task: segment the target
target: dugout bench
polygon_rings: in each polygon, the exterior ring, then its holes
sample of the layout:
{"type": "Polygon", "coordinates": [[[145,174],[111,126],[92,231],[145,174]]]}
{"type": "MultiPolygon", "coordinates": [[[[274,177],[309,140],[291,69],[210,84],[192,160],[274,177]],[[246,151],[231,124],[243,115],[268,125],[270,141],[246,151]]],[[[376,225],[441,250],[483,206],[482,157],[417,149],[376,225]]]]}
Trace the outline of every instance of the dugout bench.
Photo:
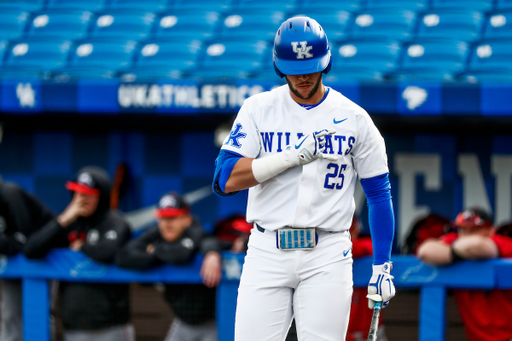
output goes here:
{"type": "MultiPolygon", "coordinates": [[[[94,262],[81,253],[62,248],[50,252],[44,260],[29,260],[21,255],[10,257],[0,256],[0,278],[21,278],[23,291],[23,319],[24,341],[50,341],[50,301],[49,280],[93,282],[186,283],[202,283],[199,273],[202,259],[199,255],[192,263],[186,266],[162,265],[146,271],[135,271],[121,269],[113,265],[105,265],[94,262]]],[[[488,289],[497,288],[512,289],[512,259],[502,259],[483,261],[468,261],[442,267],[431,267],[420,262],[417,258],[410,256],[397,256],[392,258],[394,265],[393,273],[395,286],[399,288],[420,288],[419,341],[445,341],[445,304],[447,288],[488,289]]],[[[237,290],[244,255],[225,252],[223,256],[224,277],[217,291],[217,321],[219,332],[219,341],[231,341],[235,338],[233,330],[237,290]]],[[[371,258],[367,257],[354,261],[354,286],[365,287],[371,275],[371,258]]]]}

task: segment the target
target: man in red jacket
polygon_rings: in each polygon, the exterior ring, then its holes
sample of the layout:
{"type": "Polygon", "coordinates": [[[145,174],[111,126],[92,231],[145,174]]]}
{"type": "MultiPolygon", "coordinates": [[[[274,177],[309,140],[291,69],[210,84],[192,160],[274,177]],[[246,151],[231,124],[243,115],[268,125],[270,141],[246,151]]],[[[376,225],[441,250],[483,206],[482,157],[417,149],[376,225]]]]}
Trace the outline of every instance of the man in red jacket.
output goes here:
{"type": "MultiPolygon", "coordinates": [[[[450,232],[437,239],[429,239],[419,246],[417,256],[423,261],[431,265],[447,265],[463,260],[476,260],[512,257],[512,238],[496,234],[492,218],[488,213],[478,208],[471,208],[459,213],[455,221],[458,232],[450,232]]],[[[510,323],[512,315],[512,290],[454,290],[454,294],[465,329],[468,341],[507,341],[512,339],[512,324],[510,323]]]]}

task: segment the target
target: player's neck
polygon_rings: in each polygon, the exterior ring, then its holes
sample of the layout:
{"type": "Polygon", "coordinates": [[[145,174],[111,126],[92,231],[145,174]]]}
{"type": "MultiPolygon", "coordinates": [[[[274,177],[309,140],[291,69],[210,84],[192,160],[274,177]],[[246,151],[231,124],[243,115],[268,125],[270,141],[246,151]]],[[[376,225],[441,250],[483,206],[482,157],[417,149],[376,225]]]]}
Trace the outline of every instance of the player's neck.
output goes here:
{"type": "Polygon", "coordinates": [[[290,94],[293,100],[300,104],[310,105],[314,105],[320,103],[325,95],[326,89],[324,85],[320,84],[319,88],[313,96],[309,98],[305,99],[297,96],[294,92],[290,90],[290,94]]]}

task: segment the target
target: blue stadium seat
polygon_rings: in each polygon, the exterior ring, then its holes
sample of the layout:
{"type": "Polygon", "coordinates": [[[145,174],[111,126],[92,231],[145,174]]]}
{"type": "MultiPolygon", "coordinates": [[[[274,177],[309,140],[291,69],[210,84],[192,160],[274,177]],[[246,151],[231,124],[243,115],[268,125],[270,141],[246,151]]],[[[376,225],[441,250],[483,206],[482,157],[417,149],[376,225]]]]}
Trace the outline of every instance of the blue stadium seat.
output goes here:
{"type": "Polygon", "coordinates": [[[328,11],[321,9],[317,9],[313,10],[309,10],[297,11],[291,16],[296,16],[300,15],[304,16],[308,16],[316,20],[322,27],[326,33],[328,38],[330,42],[334,42],[339,41],[346,38],[347,32],[352,14],[349,12],[344,10],[328,11]]]}
{"type": "Polygon", "coordinates": [[[485,17],[483,13],[469,9],[434,9],[423,13],[418,20],[418,25],[417,38],[447,38],[466,41],[473,41],[480,38],[485,17]]]}
{"type": "Polygon", "coordinates": [[[59,79],[76,78],[94,78],[98,77],[109,78],[113,77],[119,69],[125,68],[131,65],[134,51],[137,45],[137,42],[130,40],[96,39],[89,39],[75,42],[70,52],[69,60],[66,68],[59,69],[54,72],[55,77],[59,79]]]}
{"type": "Polygon", "coordinates": [[[198,40],[194,40],[186,41],[182,39],[177,41],[161,40],[152,40],[141,46],[135,53],[134,66],[128,69],[124,69],[120,71],[122,79],[126,81],[131,81],[145,79],[172,78],[176,79],[184,77],[188,71],[196,65],[197,57],[202,46],[202,42],[198,40]]]}
{"type": "Polygon", "coordinates": [[[269,48],[269,42],[262,40],[239,40],[218,40],[205,46],[201,52],[198,69],[192,71],[192,77],[203,80],[208,79],[236,79],[249,77],[253,70],[261,68],[265,56],[270,53],[269,48]]]}
{"type": "Polygon", "coordinates": [[[9,45],[5,62],[0,74],[3,77],[11,75],[30,76],[43,76],[47,74],[52,70],[61,67],[65,65],[69,49],[71,45],[71,41],[55,40],[31,39],[22,39],[24,40],[12,41],[9,45]]]}
{"type": "Polygon", "coordinates": [[[456,73],[446,69],[440,68],[433,68],[417,68],[401,69],[392,73],[385,75],[385,80],[393,82],[402,82],[421,81],[442,82],[447,83],[451,83],[456,81],[456,73]]]}
{"type": "Polygon", "coordinates": [[[502,40],[494,40],[482,41],[474,46],[470,56],[468,72],[485,70],[489,71],[512,70],[512,39],[504,39],[502,40]]]}
{"type": "Polygon", "coordinates": [[[512,38],[512,9],[507,11],[502,11],[494,13],[487,18],[483,34],[483,39],[502,38],[512,38]]]}
{"type": "Polygon", "coordinates": [[[154,13],[141,11],[123,10],[113,10],[100,13],[95,17],[92,26],[90,35],[94,38],[117,38],[138,40],[147,38],[151,32],[151,28],[156,16],[154,13]]]}
{"type": "Polygon", "coordinates": [[[0,40],[0,68],[3,64],[4,60],[8,46],[8,41],[6,40],[0,40]]]}
{"type": "Polygon", "coordinates": [[[275,11],[289,12],[295,9],[296,5],[296,0],[282,0],[278,1],[272,0],[237,0],[233,8],[242,9],[262,9],[266,10],[271,9],[275,11]]]}
{"type": "Polygon", "coordinates": [[[436,9],[439,8],[455,8],[468,9],[474,11],[480,11],[484,12],[489,11],[493,9],[493,0],[466,0],[462,1],[458,0],[432,0],[431,7],[436,9]]]}
{"type": "Polygon", "coordinates": [[[512,7],[512,0],[497,0],[496,5],[496,9],[511,9],[512,7]]]}
{"type": "Polygon", "coordinates": [[[491,82],[489,83],[505,82],[509,83],[512,82],[512,70],[495,70],[497,71],[491,70],[474,70],[476,71],[471,71],[460,74],[457,78],[458,82],[471,83],[480,83],[491,82]]]}
{"type": "Polygon", "coordinates": [[[333,74],[339,73],[345,70],[351,70],[360,74],[373,75],[377,73],[389,72],[393,70],[397,67],[400,54],[400,44],[396,41],[387,41],[381,40],[348,40],[332,46],[332,68],[333,74]]]}
{"type": "Polygon", "coordinates": [[[221,11],[225,11],[231,9],[233,0],[210,0],[206,1],[202,0],[174,0],[174,4],[173,4],[172,8],[176,10],[199,10],[197,9],[203,10],[216,11],[220,12],[221,11]]]}
{"type": "Polygon", "coordinates": [[[218,34],[222,38],[231,38],[262,39],[272,41],[280,25],[286,18],[284,12],[272,10],[259,10],[236,10],[228,12],[221,23],[218,34]]]}
{"type": "Polygon", "coordinates": [[[380,38],[403,41],[412,37],[416,21],[416,12],[409,10],[402,10],[394,8],[380,8],[378,9],[369,9],[360,11],[357,15],[354,15],[353,21],[350,32],[350,37],[356,39],[369,38],[373,39],[380,38]]]}
{"type": "Polygon", "coordinates": [[[4,11],[6,9],[18,9],[23,11],[32,12],[41,10],[44,6],[45,2],[45,0],[5,0],[0,2],[0,12],[4,11]]]}
{"type": "Polygon", "coordinates": [[[92,12],[80,10],[55,10],[36,13],[28,27],[26,35],[29,37],[46,37],[63,38],[71,40],[78,39],[86,37],[90,20],[93,16],[92,12]]]}
{"type": "Polygon", "coordinates": [[[418,40],[407,44],[402,48],[401,64],[400,68],[395,72],[387,75],[390,79],[399,81],[406,80],[424,80],[453,81],[455,74],[464,70],[469,50],[469,44],[466,42],[447,39],[426,39],[424,40],[418,40]]]}
{"type": "Polygon", "coordinates": [[[106,0],[49,0],[46,8],[47,10],[52,9],[72,9],[88,11],[95,12],[102,10],[104,8],[106,0]]]}
{"type": "Polygon", "coordinates": [[[0,8],[0,39],[7,39],[9,40],[21,38],[23,35],[27,20],[29,19],[30,15],[27,11],[16,9],[4,9],[0,8]]]}
{"type": "Polygon", "coordinates": [[[116,9],[133,9],[142,10],[146,12],[156,12],[165,10],[167,8],[169,0],[142,0],[144,1],[138,0],[110,0],[109,8],[116,9]]]}
{"type": "Polygon", "coordinates": [[[181,38],[187,40],[194,39],[208,39],[213,37],[218,22],[221,16],[220,12],[209,10],[175,10],[161,15],[154,23],[154,36],[157,38],[167,38],[174,39],[181,38]]]}
{"type": "Polygon", "coordinates": [[[352,82],[379,82],[384,80],[384,75],[382,72],[372,69],[336,69],[323,77],[324,83],[329,85],[329,83],[352,82]]]}
{"type": "Polygon", "coordinates": [[[331,12],[340,11],[354,12],[358,10],[362,7],[361,0],[325,0],[321,1],[315,0],[303,0],[300,5],[300,9],[306,11],[327,10],[331,12]]]}
{"type": "MultiPolygon", "coordinates": [[[[268,53],[269,51],[263,56],[263,60],[261,66],[256,68],[252,70],[249,76],[252,79],[257,79],[264,82],[266,81],[286,83],[286,79],[281,79],[276,73],[273,64],[273,57],[272,53],[268,53]]],[[[268,49],[272,49],[272,44],[270,44],[268,49]]]]}
{"type": "Polygon", "coordinates": [[[386,7],[390,8],[394,8],[404,10],[411,10],[416,11],[423,10],[428,8],[429,0],[367,0],[366,7],[367,9],[374,8],[384,8],[386,7]]]}

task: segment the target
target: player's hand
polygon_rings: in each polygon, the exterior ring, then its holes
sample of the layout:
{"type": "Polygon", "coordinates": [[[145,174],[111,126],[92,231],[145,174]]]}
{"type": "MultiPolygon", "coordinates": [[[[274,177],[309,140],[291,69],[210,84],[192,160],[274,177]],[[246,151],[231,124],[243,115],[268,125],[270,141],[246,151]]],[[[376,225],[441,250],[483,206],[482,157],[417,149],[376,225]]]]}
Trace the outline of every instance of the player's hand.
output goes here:
{"type": "Polygon", "coordinates": [[[221,257],[219,253],[215,251],[209,251],[205,256],[201,267],[200,274],[203,280],[203,284],[209,288],[216,287],[220,282],[222,275],[221,257]]]}
{"type": "Polygon", "coordinates": [[[68,226],[78,219],[79,217],[83,216],[87,209],[82,199],[78,196],[74,195],[71,201],[64,211],[59,215],[57,219],[59,224],[64,228],[68,226]]]}
{"type": "Polygon", "coordinates": [[[392,281],[394,277],[390,273],[392,267],[392,263],[388,262],[381,265],[373,265],[373,274],[369,282],[368,287],[368,296],[367,294],[369,308],[373,309],[375,302],[382,302],[382,308],[386,307],[389,303],[390,299],[395,296],[395,289],[394,285],[392,281]]]}
{"type": "Polygon", "coordinates": [[[69,248],[73,251],[77,252],[80,251],[84,243],[81,239],[78,239],[74,241],[69,245],[69,248]]]}
{"type": "Polygon", "coordinates": [[[337,161],[338,157],[335,155],[331,155],[322,153],[319,151],[325,147],[325,136],[334,134],[336,131],[332,129],[323,129],[307,135],[303,137],[293,146],[286,147],[288,152],[295,154],[298,159],[297,165],[300,164],[304,165],[309,163],[319,158],[324,159],[331,161],[337,161]]]}

